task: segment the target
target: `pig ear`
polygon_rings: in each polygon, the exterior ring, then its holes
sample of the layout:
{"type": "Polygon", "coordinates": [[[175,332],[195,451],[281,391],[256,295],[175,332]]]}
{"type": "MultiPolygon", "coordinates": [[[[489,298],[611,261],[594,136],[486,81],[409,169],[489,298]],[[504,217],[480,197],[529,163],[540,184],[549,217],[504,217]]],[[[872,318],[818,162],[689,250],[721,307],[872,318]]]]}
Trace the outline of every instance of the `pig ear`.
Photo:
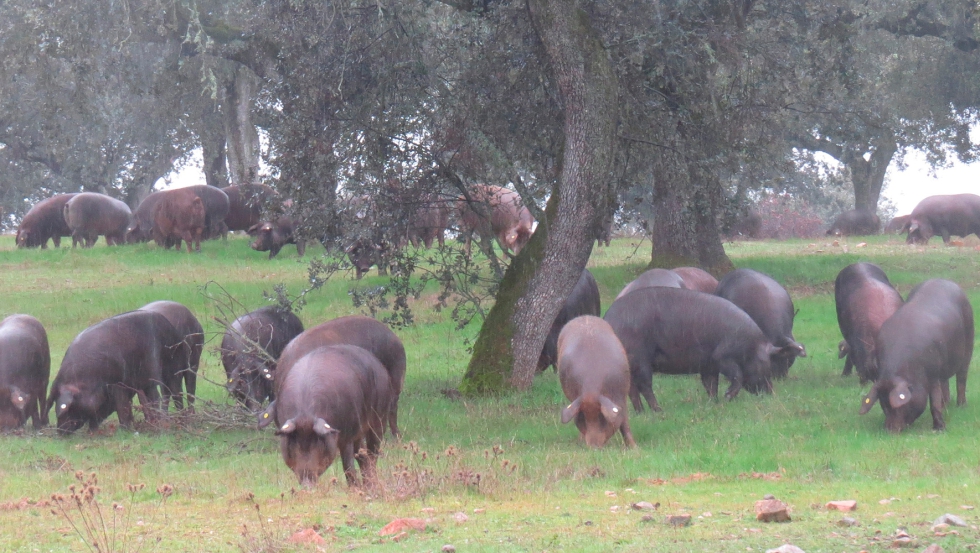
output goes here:
{"type": "Polygon", "coordinates": [[[600,396],[599,400],[600,404],[600,410],[607,421],[612,421],[617,420],[622,413],[622,409],[606,396],[600,396]]]}
{"type": "Polygon", "coordinates": [[[567,423],[576,417],[579,412],[581,404],[581,398],[577,398],[562,411],[561,419],[562,425],[567,423]]]}
{"type": "Polygon", "coordinates": [[[919,225],[917,221],[912,221],[909,226],[908,228],[908,232],[910,233],[916,231],[919,227],[919,225]]]}
{"type": "Polygon", "coordinates": [[[63,390],[60,395],[59,395],[55,404],[56,411],[56,415],[60,415],[67,411],[72,404],[74,400],[73,395],[71,391],[63,390]]]}
{"type": "Polygon", "coordinates": [[[31,399],[29,395],[25,393],[15,386],[10,388],[10,401],[18,410],[23,411],[31,399]]]}
{"type": "Polygon", "coordinates": [[[794,341],[784,349],[788,348],[794,352],[797,357],[805,358],[807,355],[804,345],[794,341]]]}
{"type": "Polygon", "coordinates": [[[320,436],[326,436],[335,433],[340,433],[337,429],[332,428],[325,420],[321,418],[317,418],[314,422],[313,428],[314,432],[320,436]]]}
{"type": "Polygon", "coordinates": [[[889,403],[892,408],[896,409],[906,404],[911,400],[912,396],[907,382],[901,380],[891,391],[889,395],[889,403]]]}
{"type": "Polygon", "coordinates": [[[878,400],[878,389],[877,385],[873,385],[866,396],[862,400],[861,410],[860,408],[859,414],[863,415],[870,411],[870,410],[878,400]]]}
{"type": "Polygon", "coordinates": [[[293,433],[296,429],[296,425],[294,419],[289,419],[280,427],[279,427],[275,433],[277,435],[287,435],[293,433]]]}
{"type": "Polygon", "coordinates": [[[258,428],[262,429],[269,425],[273,421],[275,410],[275,401],[272,401],[267,408],[257,415],[258,428]]]}

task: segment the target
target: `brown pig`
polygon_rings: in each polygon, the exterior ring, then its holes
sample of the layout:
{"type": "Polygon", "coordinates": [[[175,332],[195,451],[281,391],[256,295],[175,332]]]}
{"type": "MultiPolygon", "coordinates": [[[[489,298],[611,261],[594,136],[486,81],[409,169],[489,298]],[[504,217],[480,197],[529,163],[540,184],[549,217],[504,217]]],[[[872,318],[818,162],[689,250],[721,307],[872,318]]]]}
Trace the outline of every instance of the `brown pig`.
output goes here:
{"type": "MultiPolygon", "coordinates": [[[[388,373],[375,356],[360,347],[348,345],[334,345],[314,349],[292,364],[281,383],[276,400],[272,405],[283,458],[304,487],[314,487],[320,476],[340,455],[348,485],[357,485],[357,477],[353,464],[356,453],[364,446],[367,453],[358,460],[365,482],[374,480],[375,466],[384,429],[384,421],[391,395],[388,373]]],[[[260,428],[269,423],[264,421],[259,424],[260,428]]]]}
{"type": "Polygon", "coordinates": [[[598,317],[586,315],[575,318],[564,326],[558,341],[558,372],[563,392],[571,402],[562,412],[561,420],[564,425],[574,419],[584,442],[591,447],[602,447],[617,431],[621,432],[626,445],[630,447],[636,446],[629,424],[626,402],[630,386],[629,362],[623,347],[609,323],[598,317]]]}
{"type": "Polygon", "coordinates": [[[46,333],[41,323],[34,317],[27,315],[12,315],[0,321],[0,431],[17,428],[25,424],[27,418],[31,418],[35,431],[48,424],[48,413],[44,407],[50,369],[50,352],[46,333]]]}

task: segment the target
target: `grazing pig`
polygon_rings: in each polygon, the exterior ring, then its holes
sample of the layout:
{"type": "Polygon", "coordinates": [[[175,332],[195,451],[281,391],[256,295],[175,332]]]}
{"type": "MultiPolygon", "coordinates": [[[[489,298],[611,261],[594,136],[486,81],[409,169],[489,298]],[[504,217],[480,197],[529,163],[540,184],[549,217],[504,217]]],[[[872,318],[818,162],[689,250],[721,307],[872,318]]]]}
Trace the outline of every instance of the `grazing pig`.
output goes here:
{"type": "Polygon", "coordinates": [[[183,383],[187,398],[188,409],[193,413],[193,406],[196,396],[196,380],[204,343],[204,334],[202,326],[190,310],[180,303],[171,301],[156,301],[143,306],[139,310],[159,313],[165,317],[183,339],[189,357],[187,368],[180,371],[175,379],[177,389],[170,389],[176,408],[183,409],[182,392],[179,385],[183,383]]]}
{"type": "Polygon", "coordinates": [[[717,397],[719,375],[725,375],[731,383],[725,397],[732,400],[743,386],[753,393],[772,390],[770,378],[770,356],[778,349],[770,343],[758,326],[746,313],[725,299],[695,291],[663,287],[650,287],[636,290],[615,301],[606,312],[604,319],[609,322],[623,346],[629,359],[631,379],[630,398],[637,411],[642,411],[641,394],[655,412],[661,410],[652,391],[652,374],[699,374],[709,397],[717,397]]]}
{"type": "Polygon", "coordinates": [[[387,247],[384,242],[365,238],[359,238],[344,250],[356,272],[356,277],[359,281],[369,271],[371,267],[377,264],[379,275],[386,274],[385,260],[387,247]]]}
{"type": "Polygon", "coordinates": [[[114,412],[118,414],[120,425],[128,428],[133,424],[132,397],[137,394],[148,420],[155,418],[152,414],[159,398],[158,385],[164,385],[171,390],[176,388],[174,381],[188,365],[188,354],[182,338],[166,318],[158,313],[143,311],[133,311],[107,319],[84,330],[70,344],[51,388],[46,405],[47,411],[54,405],[60,433],[72,433],[88,423],[90,431],[95,431],[101,422],[114,412]]]}
{"type": "Polygon", "coordinates": [[[911,215],[904,215],[902,216],[897,216],[891,219],[885,227],[884,232],[888,234],[895,234],[907,231],[906,227],[909,223],[911,219],[911,215]]]}
{"type": "Polygon", "coordinates": [[[871,211],[854,209],[845,212],[838,216],[825,234],[829,236],[850,236],[873,235],[878,233],[881,227],[880,218],[871,211]]]}
{"type": "Polygon", "coordinates": [[[446,201],[434,196],[428,196],[423,198],[408,228],[408,238],[412,245],[417,248],[423,244],[427,250],[432,247],[434,241],[438,241],[439,246],[444,246],[445,240],[445,232],[449,225],[450,207],[446,201]]]}
{"type": "MultiPolygon", "coordinates": [[[[364,483],[376,481],[375,468],[384,431],[384,419],[393,396],[388,374],[375,356],[360,347],[349,345],[317,347],[296,360],[278,383],[278,395],[272,406],[283,459],[304,487],[315,487],[318,479],[339,454],[348,484],[357,486],[358,480],[353,464],[356,453],[363,447],[367,455],[358,458],[364,483]]],[[[267,418],[260,426],[268,425],[267,418]]]]}
{"type": "Polygon", "coordinates": [[[563,392],[571,402],[562,412],[561,419],[563,424],[574,419],[582,437],[587,445],[601,448],[617,431],[621,432],[626,445],[632,447],[636,445],[630,429],[626,402],[630,387],[629,361],[623,348],[609,324],[599,317],[585,315],[569,321],[561,332],[558,342],[558,373],[563,392]]]}
{"type": "Polygon", "coordinates": [[[601,304],[598,286],[592,274],[585,269],[553,322],[538,361],[537,369],[539,372],[543,371],[549,366],[553,366],[557,363],[558,338],[564,326],[571,320],[583,315],[593,315],[597,317],[601,315],[601,304]]]}
{"type": "MultiPolygon", "coordinates": [[[[173,190],[166,190],[151,193],[143,199],[132,213],[131,223],[127,231],[126,238],[126,242],[131,244],[138,243],[147,242],[153,238],[154,216],[156,205],[169,194],[173,190]]],[[[171,242],[167,247],[174,246],[171,242]]]]}
{"type": "Polygon", "coordinates": [[[862,384],[869,380],[877,380],[878,370],[874,340],[879,328],[903,303],[902,299],[880,267],[871,263],[862,262],[849,265],[840,271],[835,281],[835,294],[838,323],[844,339],[841,343],[839,357],[846,358],[843,376],[849,375],[852,367],[856,367],[862,384]]]}
{"type": "Polygon", "coordinates": [[[71,232],[74,247],[81,242],[86,249],[95,245],[99,235],[104,235],[108,245],[116,245],[124,243],[131,216],[130,208],[123,202],[100,193],[85,192],[77,194],[66,202],[63,211],[64,218],[71,232]]]}
{"type": "Polygon", "coordinates": [[[975,233],[980,238],[980,196],[973,194],[958,194],[956,195],[938,195],[925,198],[912,210],[907,227],[908,231],[907,240],[908,244],[928,242],[931,237],[937,235],[941,236],[945,244],[949,244],[951,235],[965,237],[975,233]]]}
{"type": "Polygon", "coordinates": [[[46,333],[41,323],[35,318],[28,315],[11,315],[0,321],[0,430],[10,430],[24,425],[27,419],[31,418],[34,429],[37,430],[48,424],[48,413],[44,406],[50,369],[50,352],[46,333]]]}
{"type": "Polygon", "coordinates": [[[17,247],[22,248],[26,247],[30,248],[39,247],[46,250],[48,239],[52,240],[55,247],[60,247],[61,237],[71,236],[72,232],[64,219],[64,205],[77,194],[60,194],[43,200],[33,206],[23,218],[18,228],[15,239],[17,247]]]}
{"type": "Polygon", "coordinates": [[[931,411],[934,430],[945,430],[945,424],[942,413],[949,400],[949,379],[955,375],[957,388],[957,406],[966,403],[966,380],[974,344],[974,329],[973,310],[966,296],[957,284],[947,280],[933,279],[924,282],[915,287],[909,295],[907,302],[882,324],[875,341],[879,372],[878,378],[863,401],[860,413],[865,414],[879,401],[884,412],[886,429],[897,433],[913,423],[925,410],[928,401],[931,411]]]}
{"type": "Polygon", "coordinates": [[[225,332],[221,345],[221,359],[228,379],[227,388],[230,394],[250,410],[257,410],[266,399],[274,400],[273,383],[277,361],[286,345],[294,338],[303,332],[303,324],[297,316],[276,306],[265,306],[237,318],[225,332]]]}
{"type": "Polygon", "coordinates": [[[718,285],[718,280],[710,274],[700,268],[692,267],[678,267],[670,270],[682,278],[684,288],[698,291],[710,294],[714,294],[718,285]]]}
{"type": "Polygon", "coordinates": [[[842,376],[849,376],[851,373],[854,365],[850,355],[850,347],[846,340],[842,339],[838,345],[838,359],[845,359],[845,364],[842,372],[842,376]]]}
{"type": "Polygon", "coordinates": [[[513,251],[516,256],[531,238],[534,220],[517,193],[498,186],[477,185],[469,192],[473,205],[462,195],[458,200],[457,208],[461,224],[461,231],[464,235],[467,253],[471,252],[472,233],[476,231],[482,236],[495,235],[502,249],[513,251]]]}
{"type": "Polygon", "coordinates": [[[229,200],[229,211],[224,221],[229,231],[245,231],[262,222],[262,211],[268,202],[276,198],[278,194],[268,186],[260,184],[253,184],[244,186],[232,185],[221,189],[227,196],[229,200]]]}
{"type": "Polygon", "coordinates": [[[794,340],[792,331],[795,314],[793,303],[787,291],[777,282],[765,274],[749,269],[737,269],[724,276],[717,286],[716,295],[730,301],[750,316],[776,348],[772,361],[772,375],[779,378],[785,377],[797,357],[806,357],[805,347],[794,340]]]}
{"type": "Polygon", "coordinates": [[[252,249],[260,252],[269,251],[269,259],[273,259],[285,244],[296,244],[298,254],[301,258],[305,253],[305,240],[295,238],[295,224],[292,218],[288,216],[282,216],[271,222],[262,222],[249,228],[247,233],[255,238],[250,245],[252,249]]]}
{"type": "Polygon", "coordinates": [[[342,317],[328,321],[305,331],[290,342],[280,356],[275,376],[275,391],[278,398],[282,381],[291,366],[296,360],[315,348],[331,345],[346,344],[362,347],[377,357],[388,372],[392,393],[389,412],[385,418],[393,435],[400,436],[397,424],[397,411],[399,398],[403,387],[406,369],[406,359],[404,347],[400,340],[385,324],[366,316],[353,315],[342,317]]]}
{"type": "Polygon", "coordinates": [[[202,201],[205,210],[204,239],[213,239],[219,237],[224,237],[228,230],[225,221],[230,209],[230,203],[227,194],[217,187],[206,185],[194,185],[185,188],[196,194],[202,201]]]}
{"type": "Polygon", "coordinates": [[[153,215],[154,224],[153,231],[153,237],[158,246],[168,248],[172,244],[176,244],[179,251],[181,239],[186,242],[188,254],[192,252],[192,246],[200,253],[201,242],[205,227],[205,210],[203,202],[194,192],[185,188],[170,190],[165,197],[156,204],[153,215]]]}
{"type": "Polygon", "coordinates": [[[617,296],[616,300],[634,290],[649,287],[661,287],[686,288],[683,278],[677,273],[665,269],[655,268],[646,271],[625,286],[617,296]]]}

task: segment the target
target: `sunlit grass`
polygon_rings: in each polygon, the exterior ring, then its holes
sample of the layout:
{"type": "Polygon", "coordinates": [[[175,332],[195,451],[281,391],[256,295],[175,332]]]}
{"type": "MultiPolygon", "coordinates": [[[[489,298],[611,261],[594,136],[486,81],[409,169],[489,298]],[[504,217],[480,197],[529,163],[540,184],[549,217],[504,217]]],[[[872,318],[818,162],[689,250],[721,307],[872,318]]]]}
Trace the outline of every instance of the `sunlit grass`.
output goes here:
{"type": "MultiPolygon", "coordinates": [[[[842,266],[860,260],[879,262],[903,293],[927,277],[951,278],[965,287],[974,305],[980,305],[980,254],[969,241],[965,247],[906,247],[897,236],[866,239],[739,242],[727,246],[734,263],[767,272],[791,289],[798,309],[795,337],[806,345],[810,357],[798,360],[772,396],[741,395],[733,402],[709,401],[696,377],[656,377],[653,385],[665,412],[630,414],[638,450],[624,451],[618,436],[602,451],[582,448],[573,425],[562,426],[557,418],[564,399],[554,372],[541,375],[528,393],[491,399],[449,399],[442,391],[457,387],[469,359],[464,340],[475,335],[474,327],[458,331],[446,315],[416,304],[422,324],[396,331],[405,343],[409,367],[399,415],[405,442],[387,441],[380,465],[385,490],[348,491],[338,465],[330,468],[315,491],[301,491],[280,458],[275,437],[246,427],[218,430],[203,416],[199,425],[177,430],[112,431],[57,439],[50,431],[0,437],[0,551],[86,550],[62,519],[35,505],[16,507],[20,499],[42,500],[74,483],[74,470],[98,472],[104,502],[121,501],[144,522],[134,529],[159,542],[145,551],[258,551],[256,536],[266,535],[278,544],[295,531],[316,525],[327,541],[323,549],[434,551],[451,542],[460,551],[727,551],[766,550],[789,540],[808,551],[885,551],[896,528],[903,525],[925,545],[935,540],[948,551],[963,550],[979,538],[976,528],[958,529],[960,536],[932,537],[928,523],[949,511],[977,524],[976,512],[959,509],[980,502],[980,413],[976,386],[968,391],[968,406],[948,410],[946,433],[935,433],[925,419],[898,437],[885,433],[880,409],[857,416],[862,390],[855,378],[840,378],[832,281],[842,266]],[[756,523],[752,504],[768,492],[792,504],[794,522],[783,525],[756,523]],[[397,516],[430,517],[429,529],[396,542],[378,537],[380,528],[397,516]],[[837,528],[839,514],[821,508],[831,499],[858,499],[860,527],[837,528]],[[694,514],[693,526],[676,530],[663,523],[663,513],[694,514]],[[628,506],[641,499],[662,505],[648,523],[628,506]],[[177,492],[163,504],[156,488],[171,483],[177,492]],[[130,505],[126,483],[146,483],[130,505]],[[469,516],[464,523],[452,518],[459,511],[469,516]],[[262,507],[257,515],[248,494],[262,507]]],[[[204,243],[202,255],[161,251],[153,245],[85,250],[14,250],[11,237],[0,237],[0,316],[20,311],[38,316],[50,334],[54,374],[70,341],[84,328],[104,318],[162,298],[186,303],[201,319],[213,350],[220,330],[215,306],[202,295],[203,285],[213,280],[251,309],[264,303],[263,294],[282,281],[295,293],[306,284],[307,268],[290,247],[271,262],[240,238],[204,243]]],[[[610,247],[595,250],[590,266],[599,282],[605,309],[622,286],[641,271],[650,254],[650,241],[619,239],[610,247]]],[[[351,276],[338,275],[310,300],[300,315],[307,326],[356,311],[347,295],[351,276]]],[[[223,371],[215,354],[205,353],[201,398],[224,405],[223,371]]],[[[284,551],[309,551],[310,545],[285,545],[284,551]]],[[[385,283],[373,274],[358,285],[385,283]]]]}

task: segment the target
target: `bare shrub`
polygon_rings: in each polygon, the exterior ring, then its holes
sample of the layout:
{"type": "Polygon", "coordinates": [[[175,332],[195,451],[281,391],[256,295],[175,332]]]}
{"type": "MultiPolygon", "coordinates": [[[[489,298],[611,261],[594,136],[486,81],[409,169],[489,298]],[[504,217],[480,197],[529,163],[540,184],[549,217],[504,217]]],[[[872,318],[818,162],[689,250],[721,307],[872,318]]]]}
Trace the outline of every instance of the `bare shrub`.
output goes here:
{"type": "Polygon", "coordinates": [[[762,238],[775,239],[800,238],[813,238],[821,235],[826,226],[816,209],[803,200],[794,198],[786,194],[775,194],[765,196],[757,203],[756,208],[762,219],[762,238]]]}

